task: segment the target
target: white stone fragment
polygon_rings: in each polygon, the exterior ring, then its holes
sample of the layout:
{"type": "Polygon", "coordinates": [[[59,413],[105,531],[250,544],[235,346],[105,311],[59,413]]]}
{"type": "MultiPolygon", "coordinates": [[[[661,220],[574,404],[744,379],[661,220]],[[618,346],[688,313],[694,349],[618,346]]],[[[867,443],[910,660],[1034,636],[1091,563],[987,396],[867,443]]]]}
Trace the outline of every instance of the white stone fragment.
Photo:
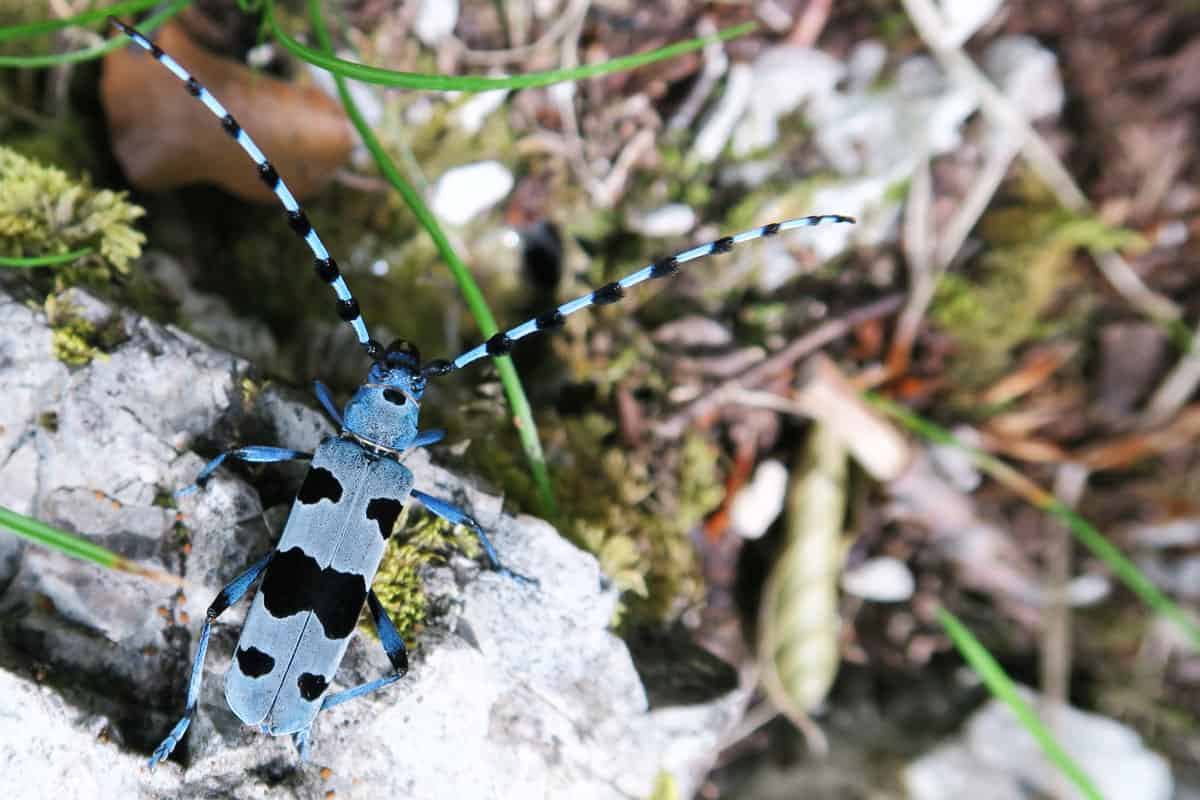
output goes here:
{"type": "Polygon", "coordinates": [[[1055,53],[1030,36],[1008,36],[998,39],[989,45],[983,56],[982,66],[990,78],[997,83],[1007,98],[1017,106],[1026,118],[1034,120],[1057,115],[1063,106],[1065,93],[1055,53]]]}
{"type": "Polygon", "coordinates": [[[732,343],[733,335],[727,327],[705,315],[691,314],[669,321],[655,329],[651,339],[659,346],[706,347],[710,348],[725,347],[732,343]]]}
{"type": "Polygon", "coordinates": [[[716,107],[704,122],[690,152],[691,159],[704,163],[710,163],[716,160],[724,149],[735,127],[741,118],[749,102],[754,80],[752,66],[742,63],[737,63],[730,66],[725,85],[725,90],[716,107]]]}
{"type": "Polygon", "coordinates": [[[508,195],[514,184],[513,175],[504,165],[496,161],[487,161],[466,165],[449,170],[438,179],[432,194],[431,205],[438,217],[448,223],[459,225],[464,224],[482,212],[494,206],[508,195]]]}
{"type": "Polygon", "coordinates": [[[536,18],[544,20],[556,18],[562,14],[562,5],[561,0],[533,0],[532,5],[533,14],[536,18]]]}
{"type": "Polygon", "coordinates": [[[1002,0],[940,0],[941,14],[944,24],[941,39],[948,47],[957,47],[963,44],[992,18],[1000,7],[1002,0]]]}
{"type": "Polygon", "coordinates": [[[778,139],[778,119],[796,110],[806,99],[830,95],[847,70],[840,61],[818,50],[794,46],[777,46],[764,51],[755,61],[752,68],[752,79],[746,113],[734,132],[732,149],[735,156],[742,157],[771,146],[778,139]]]}
{"type": "Polygon", "coordinates": [[[696,226],[697,216],[691,206],[681,203],[671,203],[639,215],[631,215],[627,221],[631,229],[645,236],[654,237],[679,237],[691,231],[696,226]]]}
{"type": "Polygon", "coordinates": [[[509,90],[494,90],[496,91],[481,92],[474,95],[456,109],[452,116],[455,123],[465,132],[472,135],[479,132],[489,116],[503,105],[509,90]]]}
{"type": "Polygon", "coordinates": [[[731,505],[730,518],[733,529],[745,539],[757,539],[763,535],[783,510],[786,493],[788,474],[787,467],[777,460],[769,459],[760,463],[755,470],[750,482],[739,491],[731,505]]]}
{"type": "Polygon", "coordinates": [[[971,91],[949,82],[936,62],[924,55],[905,60],[898,68],[892,85],[883,90],[832,94],[827,98],[814,98],[810,118],[814,125],[817,146],[838,171],[848,175],[867,175],[906,181],[923,153],[934,155],[951,151],[961,143],[961,125],[976,108],[976,99],[971,91]]]}
{"type": "Polygon", "coordinates": [[[452,34],[459,15],[459,0],[422,0],[420,7],[413,25],[413,30],[422,43],[429,47],[435,47],[444,39],[452,34]]]}
{"type": "Polygon", "coordinates": [[[1084,574],[1073,579],[1067,584],[1066,599],[1069,606],[1076,607],[1084,607],[1094,605],[1106,599],[1112,590],[1112,580],[1106,576],[1094,574],[1084,574]]]}
{"type": "MultiPolygon", "coordinates": [[[[930,458],[938,472],[958,489],[966,493],[972,492],[982,483],[982,477],[970,454],[960,446],[948,444],[935,444],[929,447],[930,458]]],[[[968,445],[975,446],[980,443],[979,433],[974,428],[959,425],[952,430],[956,438],[968,445]]]]}
{"type": "Polygon", "coordinates": [[[870,559],[843,573],[841,584],[844,591],[857,597],[875,602],[904,602],[911,598],[915,589],[915,579],[907,565],[897,559],[885,556],[870,559]]]}
{"type": "Polygon", "coordinates": [[[888,53],[887,47],[877,40],[869,39],[858,43],[851,51],[846,63],[847,77],[849,83],[848,92],[861,92],[866,90],[877,80],[887,61],[888,53]]]}
{"type": "MultiPolygon", "coordinates": [[[[1004,800],[1028,797],[1030,788],[1041,796],[1083,797],[1047,759],[1037,743],[1004,702],[993,700],[970,718],[962,734],[912,763],[902,775],[911,800],[949,800],[963,797],[1004,800]],[[1057,794],[1059,785],[1067,787],[1064,794],[1057,794]]],[[[1137,732],[1109,718],[1066,706],[1050,709],[1043,706],[1040,713],[1059,743],[1093,783],[1101,797],[1147,800],[1169,800],[1173,793],[1173,779],[1166,759],[1145,747],[1137,732]]],[[[1020,687],[1021,696],[1029,703],[1036,704],[1034,692],[1020,687]]]]}

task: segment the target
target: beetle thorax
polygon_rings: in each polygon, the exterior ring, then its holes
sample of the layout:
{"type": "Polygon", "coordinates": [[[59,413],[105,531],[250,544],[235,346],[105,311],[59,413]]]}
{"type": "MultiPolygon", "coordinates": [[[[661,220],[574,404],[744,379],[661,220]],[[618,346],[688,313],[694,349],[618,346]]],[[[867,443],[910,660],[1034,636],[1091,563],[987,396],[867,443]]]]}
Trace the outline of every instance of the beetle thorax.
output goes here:
{"type": "Polygon", "coordinates": [[[379,362],[372,367],[367,379],[358,389],[345,408],[343,430],[366,445],[389,451],[401,451],[408,448],[418,433],[420,400],[425,384],[424,377],[406,366],[392,366],[379,362]]]}

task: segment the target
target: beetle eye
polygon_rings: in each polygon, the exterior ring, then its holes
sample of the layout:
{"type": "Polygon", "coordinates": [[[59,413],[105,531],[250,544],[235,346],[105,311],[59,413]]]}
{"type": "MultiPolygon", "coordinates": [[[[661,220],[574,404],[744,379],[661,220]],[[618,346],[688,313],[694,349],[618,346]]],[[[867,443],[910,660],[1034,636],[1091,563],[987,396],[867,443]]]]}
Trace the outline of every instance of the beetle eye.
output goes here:
{"type": "Polygon", "coordinates": [[[406,394],[398,390],[389,388],[384,390],[383,396],[386,401],[398,406],[403,406],[407,402],[407,398],[406,394]]]}

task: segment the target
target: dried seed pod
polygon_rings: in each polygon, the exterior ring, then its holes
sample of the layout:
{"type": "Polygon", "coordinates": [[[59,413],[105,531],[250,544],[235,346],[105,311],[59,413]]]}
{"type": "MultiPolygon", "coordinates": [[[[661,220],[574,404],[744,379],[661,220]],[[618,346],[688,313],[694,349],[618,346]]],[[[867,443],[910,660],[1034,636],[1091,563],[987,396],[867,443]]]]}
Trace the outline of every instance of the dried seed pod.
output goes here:
{"type": "Polygon", "coordinates": [[[759,660],[763,686],[771,702],[802,729],[810,729],[805,715],[824,698],[835,677],[840,659],[838,601],[838,581],[844,557],[842,534],[846,503],[848,463],[847,452],[836,433],[822,423],[815,423],[800,462],[793,469],[787,501],[787,543],[777,559],[764,588],[759,621],[759,660]]]}

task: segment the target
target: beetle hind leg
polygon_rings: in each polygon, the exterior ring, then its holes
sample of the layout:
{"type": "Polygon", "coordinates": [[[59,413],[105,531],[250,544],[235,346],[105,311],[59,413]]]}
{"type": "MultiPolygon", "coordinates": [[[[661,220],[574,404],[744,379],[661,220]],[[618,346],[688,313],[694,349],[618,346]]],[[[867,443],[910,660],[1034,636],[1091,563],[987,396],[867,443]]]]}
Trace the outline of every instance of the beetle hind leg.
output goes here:
{"type": "Polygon", "coordinates": [[[323,701],[321,709],[325,710],[365,694],[378,690],[398,681],[407,673],[408,667],[406,650],[402,639],[373,590],[370,590],[367,597],[369,609],[381,643],[393,668],[393,672],[387,676],[328,696],[323,701]]]}
{"type": "Polygon", "coordinates": [[[212,624],[216,618],[230,606],[242,598],[265,569],[274,554],[273,552],[254,564],[225,587],[209,607],[201,633],[188,685],[185,713],[161,744],[156,748],[148,763],[149,769],[154,769],[156,765],[167,758],[186,732],[197,707],[204,665],[212,624]]]}
{"type": "Polygon", "coordinates": [[[309,758],[309,742],[311,730],[311,725],[303,729],[292,734],[293,743],[296,747],[301,762],[307,762],[309,758]]]}

